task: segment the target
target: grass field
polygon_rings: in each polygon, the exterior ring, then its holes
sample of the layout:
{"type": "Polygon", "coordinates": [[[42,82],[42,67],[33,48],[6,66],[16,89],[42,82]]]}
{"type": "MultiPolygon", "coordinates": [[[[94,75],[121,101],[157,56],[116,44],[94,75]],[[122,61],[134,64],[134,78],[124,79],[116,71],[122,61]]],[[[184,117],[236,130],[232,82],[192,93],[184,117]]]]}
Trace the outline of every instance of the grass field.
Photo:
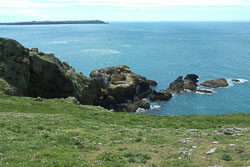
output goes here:
{"type": "Polygon", "coordinates": [[[154,116],[141,114],[127,113],[114,113],[99,107],[75,105],[71,102],[60,100],[44,100],[41,102],[31,98],[16,97],[0,94],[0,167],[71,167],[90,166],[125,167],[146,166],[150,167],[191,166],[204,167],[218,165],[225,167],[242,166],[250,166],[250,114],[246,114],[206,115],[178,116],[174,117],[160,116],[154,116]],[[214,130],[230,128],[246,128],[249,130],[241,133],[243,136],[219,135],[214,133],[214,130]],[[207,155],[206,152],[215,147],[218,148],[214,153],[207,155]],[[219,142],[214,145],[213,142],[219,142]]]}

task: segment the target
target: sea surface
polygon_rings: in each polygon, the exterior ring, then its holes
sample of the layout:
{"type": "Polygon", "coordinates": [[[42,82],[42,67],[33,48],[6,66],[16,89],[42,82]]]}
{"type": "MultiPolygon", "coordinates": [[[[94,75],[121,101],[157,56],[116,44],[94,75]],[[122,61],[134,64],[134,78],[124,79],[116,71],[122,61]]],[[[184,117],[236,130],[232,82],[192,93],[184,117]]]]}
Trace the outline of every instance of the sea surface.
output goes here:
{"type": "Polygon", "coordinates": [[[229,80],[233,78],[241,79],[242,83],[234,83],[230,82],[230,86],[226,88],[213,89],[214,94],[208,95],[195,93],[175,94],[171,100],[166,102],[155,102],[151,104],[152,110],[141,111],[144,113],[164,115],[211,114],[238,113],[239,112],[250,113],[250,22],[235,22],[231,23],[227,22],[170,22],[148,23],[142,22],[138,23],[120,22],[111,22],[110,24],[100,25],[47,25],[25,26],[0,26],[0,36],[15,39],[26,47],[31,48],[35,47],[44,52],[49,53],[53,53],[63,61],[67,61],[71,65],[78,71],[88,76],[92,70],[104,67],[125,64],[129,66],[134,72],[147,77],[149,79],[156,80],[159,85],[154,89],[159,90],[168,88],[169,84],[179,76],[194,73],[200,76],[200,81],[221,78],[225,78],[229,80]]]}

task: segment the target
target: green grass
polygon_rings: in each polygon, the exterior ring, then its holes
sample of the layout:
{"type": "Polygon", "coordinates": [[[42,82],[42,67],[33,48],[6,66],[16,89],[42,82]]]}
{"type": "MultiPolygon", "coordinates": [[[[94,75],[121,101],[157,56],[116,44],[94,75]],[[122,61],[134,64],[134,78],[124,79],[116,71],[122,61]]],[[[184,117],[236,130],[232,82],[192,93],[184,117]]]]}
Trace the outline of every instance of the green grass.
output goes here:
{"type": "Polygon", "coordinates": [[[46,100],[39,102],[31,98],[17,97],[0,94],[0,167],[38,167],[42,166],[49,167],[108,166],[106,167],[147,166],[151,167],[186,166],[210,166],[214,165],[229,166],[246,166],[250,165],[250,132],[242,132],[243,136],[228,136],[214,135],[213,131],[219,129],[237,127],[250,129],[250,114],[202,115],[180,116],[173,117],[148,115],[129,113],[114,113],[99,107],[76,105],[70,102],[66,102],[61,100],[46,100]],[[217,147],[216,152],[210,155],[205,155],[212,147],[217,147]],[[189,142],[184,144],[179,142],[180,139],[191,138],[189,142]],[[220,144],[212,144],[213,141],[218,141],[220,144]],[[230,144],[235,144],[235,146],[230,146],[230,144]],[[197,148],[192,148],[192,146],[197,146],[197,148]]]}

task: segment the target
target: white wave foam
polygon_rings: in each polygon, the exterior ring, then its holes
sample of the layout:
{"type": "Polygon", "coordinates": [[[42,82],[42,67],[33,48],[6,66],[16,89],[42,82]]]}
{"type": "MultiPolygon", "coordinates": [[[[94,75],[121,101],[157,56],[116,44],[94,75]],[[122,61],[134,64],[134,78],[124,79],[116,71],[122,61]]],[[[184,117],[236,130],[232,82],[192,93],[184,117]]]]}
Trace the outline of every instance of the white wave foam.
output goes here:
{"type": "Polygon", "coordinates": [[[234,82],[237,83],[243,83],[248,82],[248,80],[240,78],[237,78],[235,79],[240,81],[238,82],[234,82]]]}
{"type": "Polygon", "coordinates": [[[117,50],[107,49],[86,49],[84,50],[80,50],[83,52],[91,52],[101,54],[106,54],[104,55],[109,54],[117,54],[121,53],[121,52],[117,50]]]}
{"type": "Polygon", "coordinates": [[[240,83],[244,83],[249,81],[248,80],[240,78],[228,78],[230,79],[226,79],[229,85],[229,87],[234,86],[234,84],[240,83]],[[236,82],[232,80],[237,80],[240,82],[236,82]]]}
{"type": "Polygon", "coordinates": [[[180,92],[182,93],[187,92],[188,93],[192,92],[192,91],[188,89],[183,89],[185,90],[180,92]]]}
{"type": "Polygon", "coordinates": [[[46,43],[44,44],[65,44],[69,42],[67,41],[55,41],[46,43]]]}
{"type": "Polygon", "coordinates": [[[152,109],[153,110],[154,109],[158,109],[162,107],[159,105],[150,105],[150,109],[152,109]]]}
{"type": "Polygon", "coordinates": [[[210,95],[215,93],[217,92],[212,89],[207,89],[198,87],[198,90],[205,90],[213,92],[211,93],[206,93],[195,91],[195,93],[205,95],[203,94],[207,95],[210,95]]]}
{"type": "Polygon", "coordinates": [[[212,91],[214,93],[205,93],[196,91],[195,93],[205,95],[210,95],[215,93],[216,92],[212,91]]]}
{"type": "Polygon", "coordinates": [[[234,81],[233,83],[232,79],[226,79],[229,85],[228,87],[230,87],[234,86],[234,81]]]}
{"type": "Polygon", "coordinates": [[[142,108],[138,108],[136,111],[136,113],[144,113],[145,111],[146,110],[142,108]]]}

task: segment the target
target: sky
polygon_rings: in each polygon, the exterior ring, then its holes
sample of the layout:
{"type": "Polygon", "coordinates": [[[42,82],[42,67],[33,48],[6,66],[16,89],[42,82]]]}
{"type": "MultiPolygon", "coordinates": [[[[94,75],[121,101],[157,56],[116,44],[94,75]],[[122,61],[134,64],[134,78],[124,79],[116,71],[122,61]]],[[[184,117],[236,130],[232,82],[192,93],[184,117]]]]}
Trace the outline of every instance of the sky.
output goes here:
{"type": "Polygon", "coordinates": [[[250,0],[0,0],[0,22],[36,21],[43,21],[50,20],[54,21],[65,20],[93,20],[114,21],[250,21],[250,0]]]}

